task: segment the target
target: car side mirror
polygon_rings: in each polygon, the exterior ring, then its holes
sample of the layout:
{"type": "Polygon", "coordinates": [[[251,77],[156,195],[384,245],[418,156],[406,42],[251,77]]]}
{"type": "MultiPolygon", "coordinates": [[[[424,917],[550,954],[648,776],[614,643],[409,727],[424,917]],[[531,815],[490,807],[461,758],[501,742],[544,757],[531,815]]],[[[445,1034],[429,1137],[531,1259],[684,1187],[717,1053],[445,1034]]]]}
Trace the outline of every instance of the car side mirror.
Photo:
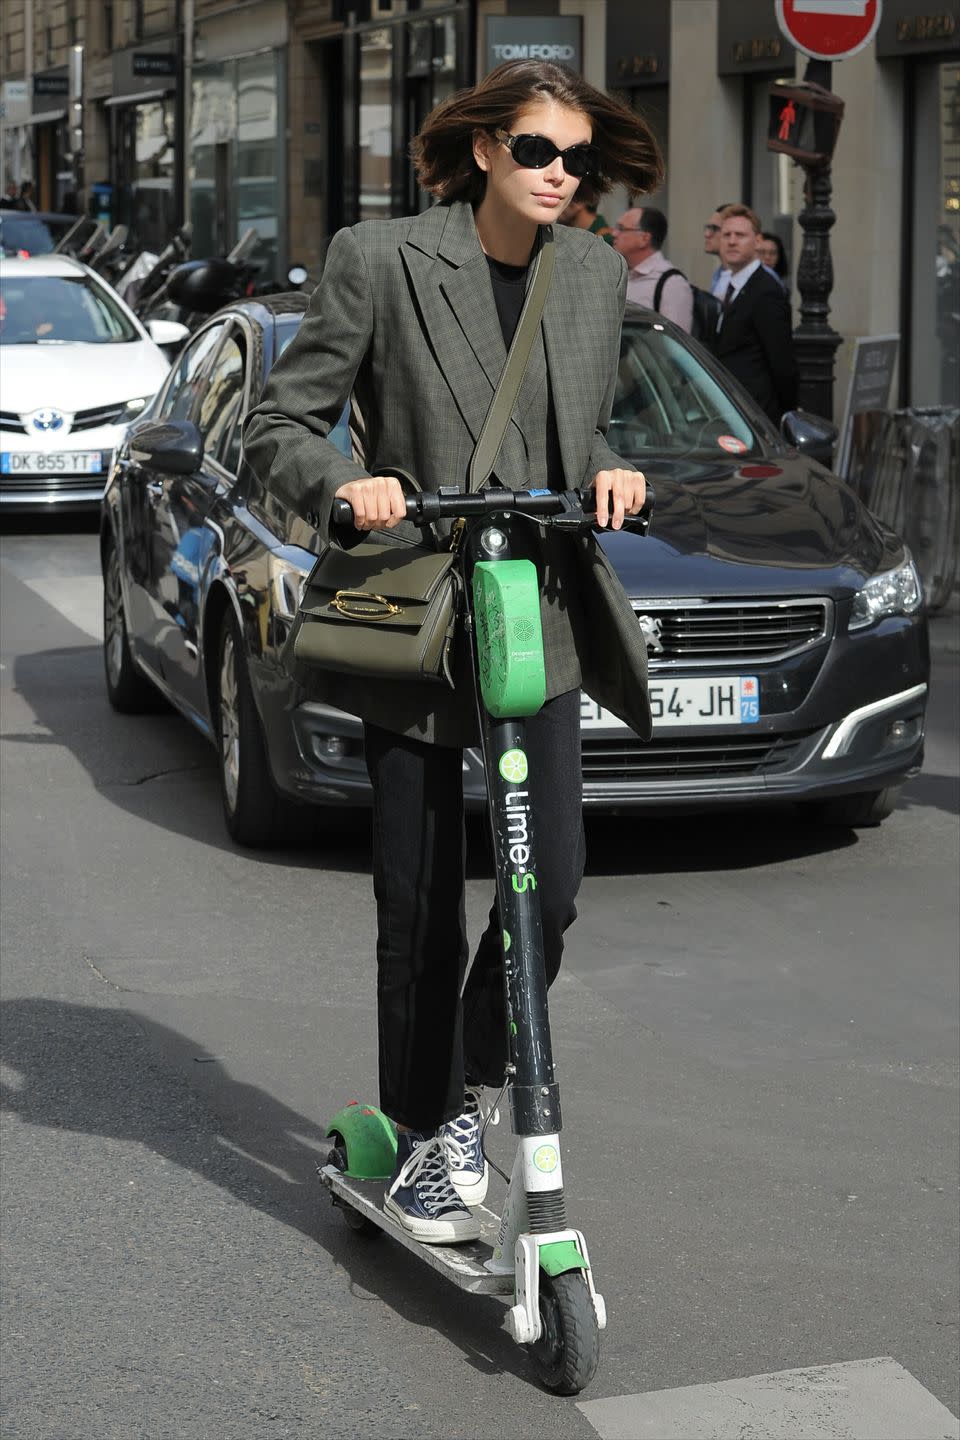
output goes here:
{"type": "Polygon", "coordinates": [[[188,327],[180,322],[158,318],[154,318],[146,321],[146,328],[153,342],[161,347],[174,346],[179,346],[191,335],[188,327]]]}
{"type": "Polygon", "coordinates": [[[129,432],[128,444],[132,459],[138,464],[147,466],[162,473],[174,475],[192,475],[201,468],[204,451],[204,440],[197,427],[191,421],[146,421],[129,432]]]}
{"type": "Polygon", "coordinates": [[[782,417],[780,426],[781,434],[788,444],[803,454],[816,460],[828,468],[832,468],[833,456],[840,430],[833,422],[823,417],[799,409],[786,412],[782,417]]]}

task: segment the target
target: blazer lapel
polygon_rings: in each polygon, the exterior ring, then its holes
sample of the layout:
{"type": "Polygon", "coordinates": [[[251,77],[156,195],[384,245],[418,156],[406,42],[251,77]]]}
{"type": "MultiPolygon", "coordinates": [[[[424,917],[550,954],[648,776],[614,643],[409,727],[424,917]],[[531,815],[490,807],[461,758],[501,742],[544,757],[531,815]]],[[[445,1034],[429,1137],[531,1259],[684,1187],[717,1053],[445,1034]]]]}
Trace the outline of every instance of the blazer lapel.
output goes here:
{"type": "Polygon", "coordinates": [[[440,288],[463,335],[483,369],[492,388],[496,386],[506,358],[506,353],[485,257],[480,251],[479,255],[440,279],[440,288]]]}
{"type": "Polygon", "coordinates": [[[401,248],[402,260],[414,291],[427,339],[463,419],[474,439],[478,437],[506,356],[485,258],[479,243],[471,208],[466,202],[456,202],[448,207],[437,207],[427,212],[412,226],[401,248]]]}

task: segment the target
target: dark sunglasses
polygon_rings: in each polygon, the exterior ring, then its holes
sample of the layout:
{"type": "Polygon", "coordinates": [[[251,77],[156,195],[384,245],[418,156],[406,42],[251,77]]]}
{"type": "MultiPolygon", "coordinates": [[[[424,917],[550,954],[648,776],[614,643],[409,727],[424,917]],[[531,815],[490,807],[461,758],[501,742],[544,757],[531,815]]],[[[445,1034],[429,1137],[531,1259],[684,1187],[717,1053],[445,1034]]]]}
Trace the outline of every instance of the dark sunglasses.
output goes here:
{"type": "Polygon", "coordinates": [[[562,151],[547,137],[535,134],[512,135],[499,129],[494,136],[509,149],[515,162],[524,168],[537,169],[547,168],[559,156],[568,175],[580,179],[597,172],[599,165],[599,153],[593,145],[585,143],[575,144],[562,151]]]}
{"type": "Polygon", "coordinates": [[[722,227],[719,225],[707,222],[704,226],[704,230],[712,233],[716,233],[720,231],[722,227]]]}

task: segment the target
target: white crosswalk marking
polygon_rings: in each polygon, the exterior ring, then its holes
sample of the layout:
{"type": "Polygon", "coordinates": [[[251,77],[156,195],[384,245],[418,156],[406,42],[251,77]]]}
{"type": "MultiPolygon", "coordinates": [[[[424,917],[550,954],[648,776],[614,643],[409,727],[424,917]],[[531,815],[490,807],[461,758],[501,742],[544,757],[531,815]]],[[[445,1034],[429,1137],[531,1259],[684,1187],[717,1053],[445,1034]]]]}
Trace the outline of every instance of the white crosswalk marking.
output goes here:
{"type": "Polygon", "coordinates": [[[48,604],[62,614],[73,625],[97,641],[103,641],[102,607],[103,588],[100,576],[66,576],[25,579],[24,583],[48,604]]]}
{"type": "Polygon", "coordinates": [[[905,1369],[888,1356],[660,1391],[583,1402],[577,1405],[602,1440],[732,1440],[737,1437],[760,1437],[764,1440],[959,1440],[960,1426],[955,1416],[905,1369]]]}

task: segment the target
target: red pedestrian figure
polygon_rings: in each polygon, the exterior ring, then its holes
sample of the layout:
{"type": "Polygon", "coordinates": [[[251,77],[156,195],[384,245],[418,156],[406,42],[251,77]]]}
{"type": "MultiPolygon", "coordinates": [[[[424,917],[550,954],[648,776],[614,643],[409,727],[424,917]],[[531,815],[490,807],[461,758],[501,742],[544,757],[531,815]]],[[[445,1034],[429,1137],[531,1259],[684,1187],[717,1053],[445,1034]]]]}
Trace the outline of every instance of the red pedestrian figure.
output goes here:
{"type": "Polygon", "coordinates": [[[780,123],[778,135],[779,140],[784,141],[789,140],[791,129],[796,119],[796,109],[792,100],[788,100],[786,104],[782,109],[780,113],[780,123]]]}

